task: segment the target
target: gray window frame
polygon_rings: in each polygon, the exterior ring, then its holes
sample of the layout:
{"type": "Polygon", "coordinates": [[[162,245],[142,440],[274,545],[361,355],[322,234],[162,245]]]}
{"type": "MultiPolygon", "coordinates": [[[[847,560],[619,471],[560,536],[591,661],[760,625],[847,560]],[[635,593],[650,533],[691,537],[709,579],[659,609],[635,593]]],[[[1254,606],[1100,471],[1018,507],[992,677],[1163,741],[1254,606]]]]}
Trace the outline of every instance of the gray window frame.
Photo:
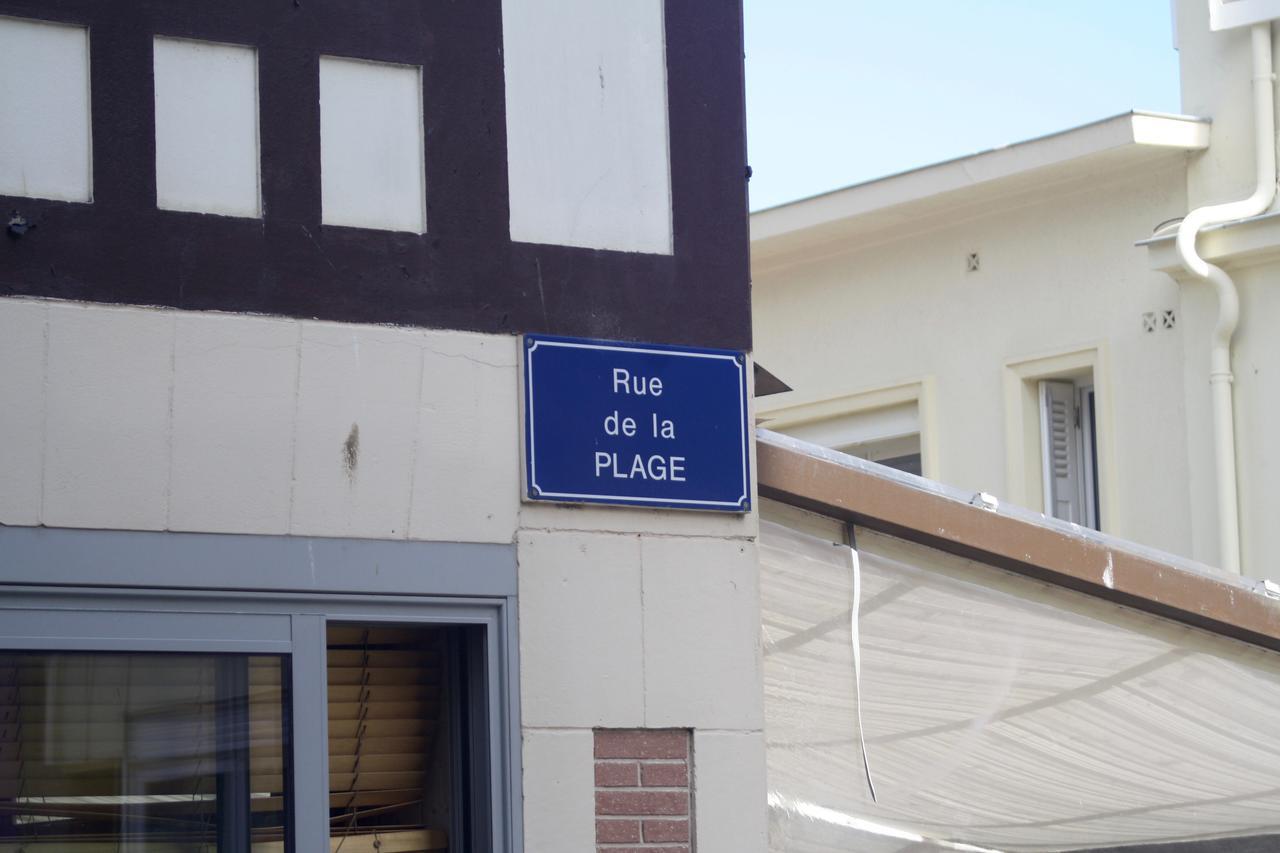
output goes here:
{"type": "Polygon", "coordinates": [[[518,634],[516,612],[516,568],[514,546],[500,545],[0,527],[0,648],[17,650],[162,651],[288,655],[291,665],[294,837],[296,850],[329,850],[326,628],[328,622],[472,626],[483,636],[483,679],[487,700],[472,719],[488,736],[477,745],[487,750],[488,761],[474,768],[487,791],[486,816],[493,829],[486,838],[476,837],[471,848],[484,853],[522,853],[518,634]]]}

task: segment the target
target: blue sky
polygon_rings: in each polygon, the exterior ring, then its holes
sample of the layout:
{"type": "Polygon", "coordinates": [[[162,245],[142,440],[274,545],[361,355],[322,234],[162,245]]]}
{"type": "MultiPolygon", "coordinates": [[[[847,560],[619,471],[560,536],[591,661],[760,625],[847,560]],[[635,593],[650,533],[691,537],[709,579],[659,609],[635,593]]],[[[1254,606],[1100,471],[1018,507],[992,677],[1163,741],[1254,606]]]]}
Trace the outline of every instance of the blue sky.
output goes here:
{"type": "Polygon", "coordinates": [[[892,173],[1056,131],[1135,108],[1166,112],[1179,112],[1177,57],[1172,41],[1169,0],[745,0],[747,111],[752,210],[759,209],[892,173]]]}

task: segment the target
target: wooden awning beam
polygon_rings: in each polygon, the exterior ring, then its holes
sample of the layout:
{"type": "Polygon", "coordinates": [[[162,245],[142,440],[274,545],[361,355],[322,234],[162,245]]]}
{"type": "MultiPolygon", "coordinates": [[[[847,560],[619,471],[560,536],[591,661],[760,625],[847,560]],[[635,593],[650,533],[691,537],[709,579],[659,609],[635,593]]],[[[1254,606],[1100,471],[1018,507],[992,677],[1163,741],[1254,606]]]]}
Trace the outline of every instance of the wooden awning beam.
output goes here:
{"type": "Polygon", "coordinates": [[[1196,571],[1170,556],[1167,563],[1146,548],[1125,549],[1121,543],[1088,530],[1070,534],[1050,523],[1042,523],[966,502],[939,489],[930,489],[856,459],[851,465],[803,451],[797,441],[760,429],[757,445],[759,495],[845,522],[849,522],[953,554],[1264,647],[1280,651],[1280,600],[1268,596],[1260,582],[1210,570],[1196,571]]]}

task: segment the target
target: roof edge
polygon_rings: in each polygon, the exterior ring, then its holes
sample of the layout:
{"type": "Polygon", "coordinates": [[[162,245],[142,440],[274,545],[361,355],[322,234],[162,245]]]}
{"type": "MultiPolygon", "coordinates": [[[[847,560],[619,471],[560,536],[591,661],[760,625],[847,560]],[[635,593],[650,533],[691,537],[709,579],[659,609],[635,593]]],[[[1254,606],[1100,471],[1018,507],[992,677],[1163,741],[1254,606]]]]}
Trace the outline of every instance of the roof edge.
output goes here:
{"type": "Polygon", "coordinates": [[[1133,110],[1060,131],[899,172],[752,212],[750,216],[753,243],[771,240],[932,196],[1028,173],[1126,147],[1189,151],[1207,149],[1211,122],[1202,118],[1138,110],[1133,110]]]}

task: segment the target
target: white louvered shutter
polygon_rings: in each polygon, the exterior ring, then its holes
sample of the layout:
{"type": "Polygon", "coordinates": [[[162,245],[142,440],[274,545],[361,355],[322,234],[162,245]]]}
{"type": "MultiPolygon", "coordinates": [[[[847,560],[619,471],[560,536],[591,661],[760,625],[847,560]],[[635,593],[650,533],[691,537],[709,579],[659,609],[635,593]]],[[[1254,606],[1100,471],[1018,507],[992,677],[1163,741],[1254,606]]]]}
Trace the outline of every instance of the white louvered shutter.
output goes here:
{"type": "Polygon", "coordinates": [[[1054,517],[1080,524],[1086,524],[1082,495],[1082,456],[1078,436],[1076,416],[1076,391],[1073,383],[1064,381],[1041,381],[1040,387],[1041,429],[1045,513],[1054,517]]]}

